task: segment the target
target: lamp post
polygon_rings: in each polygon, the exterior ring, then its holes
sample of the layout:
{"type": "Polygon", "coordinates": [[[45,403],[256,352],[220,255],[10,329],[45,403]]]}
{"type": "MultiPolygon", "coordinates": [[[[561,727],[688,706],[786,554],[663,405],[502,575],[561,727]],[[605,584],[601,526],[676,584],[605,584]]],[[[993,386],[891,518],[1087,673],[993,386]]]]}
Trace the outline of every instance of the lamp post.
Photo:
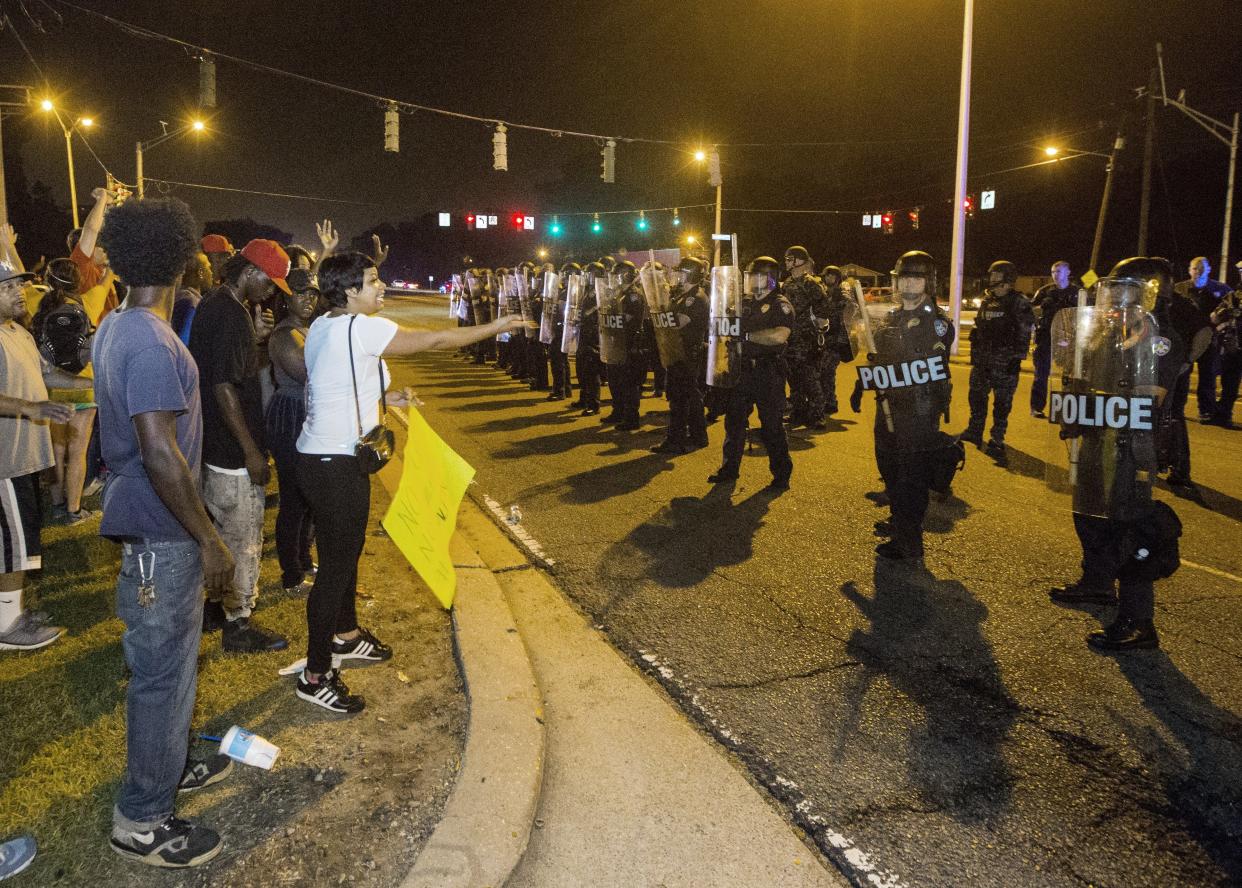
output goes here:
{"type": "Polygon", "coordinates": [[[40,104],[41,109],[46,112],[51,112],[62,129],[65,140],[73,224],[74,228],[80,227],[79,210],[76,188],[75,169],[73,157],[72,140],[73,133],[79,128],[88,129],[93,126],[93,118],[86,116],[78,117],[71,126],[67,126],[59,111],[50,99],[43,99],[40,104]]]}
{"type": "MultiPolygon", "coordinates": [[[[717,148],[713,147],[710,153],[702,149],[697,149],[694,154],[695,161],[700,163],[707,162],[709,178],[708,183],[715,187],[715,223],[714,232],[717,236],[722,233],[722,179],[720,169],[719,154],[717,148]]],[[[714,238],[714,265],[719,266],[721,259],[721,240],[714,238]]]]}
{"type": "Polygon", "coordinates": [[[172,138],[188,131],[201,132],[206,128],[202,120],[196,119],[175,130],[167,131],[166,124],[161,123],[165,128],[165,132],[160,136],[150,140],[137,142],[135,155],[136,167],[136,188],[139,199],[144,198],[144,152],[172,138]]]}
{"type": "MultiPolygon", "coordinates": [[[[950,312],[955,329],[960,329],[960,321],[963,281],[965,238],[965,206],[967,183],[969,132],[974,0],[965,0],[961,64],[957,150],[955,180],[955,196],[950,274],[950,312]]],[[[951,349],[954,354],[958,354],[960,339],[956,336],[951,349]]]]}

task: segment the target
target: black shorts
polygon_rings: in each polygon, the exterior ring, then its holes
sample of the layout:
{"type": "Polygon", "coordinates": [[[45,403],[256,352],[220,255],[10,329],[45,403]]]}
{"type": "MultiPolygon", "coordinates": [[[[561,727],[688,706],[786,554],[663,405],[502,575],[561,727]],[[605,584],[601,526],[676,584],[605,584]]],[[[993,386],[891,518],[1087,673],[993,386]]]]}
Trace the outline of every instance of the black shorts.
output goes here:
{"type": "Polygon", "coordinates": [[[41,565],[41,550],[40,529],[42,521],[39,479],[39,473],[34,473],[0,480],[0,573],[10,573],[39,569],[41,565]]]}

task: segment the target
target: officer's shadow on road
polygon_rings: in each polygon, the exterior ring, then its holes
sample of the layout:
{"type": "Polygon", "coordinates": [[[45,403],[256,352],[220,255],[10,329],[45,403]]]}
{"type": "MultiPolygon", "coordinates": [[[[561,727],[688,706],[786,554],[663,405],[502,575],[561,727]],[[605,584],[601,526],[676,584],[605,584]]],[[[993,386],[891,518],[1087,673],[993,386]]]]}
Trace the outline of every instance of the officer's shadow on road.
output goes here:
{"type": "Polygon", "coordinates": [[[863,667],[847,692],[845,710],[855,715],[841,727],[836,746],[838,754],[852,743],[871,743],[857,732],[864,713],[884,711],[907,700],[920,710],[903,718],[909,726],[908,748],[890,753],[906,762],[909,782],[927,805],[963,823],[992,822],[1010,808],[1014,779],[1002,750],[1020,710],[1005,686],[990,644],[982,630],[989,611],[961,582],[939,579],[928,572],[878,558],[874,570],[874,597],[865,597],[851,581],[840,589],[870,623],[869,629],[857,629],[847,643],[847,653],[863,667]],[[890,688],[901,694],[899,699],[882,699],[871,693],[888,694],[890,688]]]}
{"type": "Polygon", "coordinates": [[[1166,727],[1174,742],[1147,726],[1122,722],[1121,726],[1144,760],[1144,768],[1134,768],[1129,782],[1137,788],[1150,783],[1152,775],[1161,782],[1164,796],[1139,801],[1180,820],[1188,834],[1225,873],[1227,884],[1242,884],[1242,843],[1239,839],[1242,810],[1242,718],[1214,703],[1189,680],[1163,651],[1118,655],[1115,662],[1149,711],[1166,727]]]}
{"type": "MultiPolygon", "coordinates": [[[[702,582],[718,568],[745,562],[752,556],[754,538],[778,492],[764,487],[743,500],[733,500],[729,485],[713,487],[704,497],[676,497],[612,546],[601,563],[605,565],[627,564],[635,567],[636,574],[629,579],[646,579],[662,588],[691,588],[702,582]]],[[[632,590],[620,594],[627,598],[632,590]]],[[[616,607],[615,598],[608,607],[616,607]]]]}
{"type": "Polygon", "coordinates": [[[1162,480],[1159,484],[1178,498],[1191,501],[1203,508],[1221,515],[1235,521],[1242,522],[1242,501],[1218,490],[1196,483],[1194,487],[1187,487],[1170,485],[1162,480]]]}

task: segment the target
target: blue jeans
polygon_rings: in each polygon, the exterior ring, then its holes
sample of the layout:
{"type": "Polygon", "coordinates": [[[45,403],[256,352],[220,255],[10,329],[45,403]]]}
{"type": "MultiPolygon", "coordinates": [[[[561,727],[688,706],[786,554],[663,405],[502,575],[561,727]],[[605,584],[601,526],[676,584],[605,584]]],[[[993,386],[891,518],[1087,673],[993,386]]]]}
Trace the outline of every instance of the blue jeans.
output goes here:
{"type": "Polygon", "coordinates": [[[196,696],[197,666],[203,607],[203,575],[199,547],[195,541],[149,541],[124,544],[117,590],[117,615],[126,624],[121,643],[132,674],[127,692],[127,766],[114,809],[114,826],[142,833],[161,823],[173,813],[176,790],[186,764],[191,720],[196,696]],[[153,552],[154,602],[144,609],[137,600],[140,581],[139,554],[153,552]]]}

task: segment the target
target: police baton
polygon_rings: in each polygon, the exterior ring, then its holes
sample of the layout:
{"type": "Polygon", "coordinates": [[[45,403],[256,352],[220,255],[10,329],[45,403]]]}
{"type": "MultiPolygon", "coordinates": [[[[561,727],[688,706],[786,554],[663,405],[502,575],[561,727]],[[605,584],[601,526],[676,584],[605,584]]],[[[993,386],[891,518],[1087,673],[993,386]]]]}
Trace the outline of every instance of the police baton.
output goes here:
{"type": "MultiPolygon", "coordinates": [[[[874,355],[876,352],[876,348],[867,307],[859,279],[854,278],[851,285],[860,311],[867,345],[868,353],[874,355]]],[[[883,412],[887,429],[890,434],[894,432],[894,426],[891,414],[891,409],[882,393],[877,390],[877,400],[883,412]]]]}

